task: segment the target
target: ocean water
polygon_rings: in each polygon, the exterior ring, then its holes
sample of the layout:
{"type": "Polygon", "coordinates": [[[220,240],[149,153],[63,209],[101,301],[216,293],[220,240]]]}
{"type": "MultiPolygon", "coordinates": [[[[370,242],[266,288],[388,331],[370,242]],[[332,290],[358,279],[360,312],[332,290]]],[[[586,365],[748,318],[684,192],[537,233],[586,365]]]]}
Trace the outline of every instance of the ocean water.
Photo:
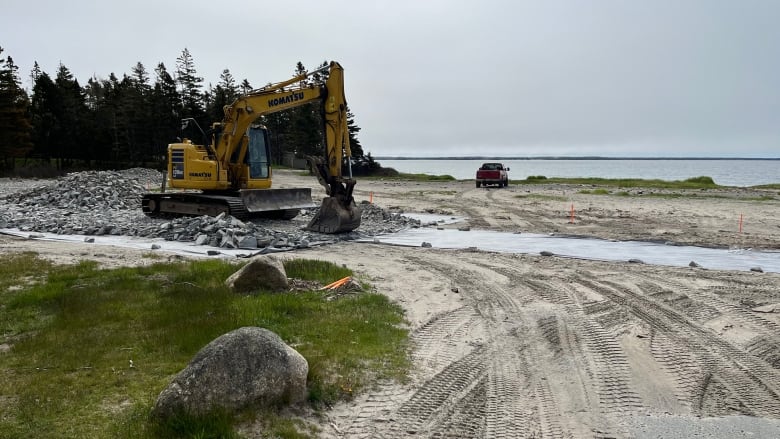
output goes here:
{"type": "Polygon", "coordinates": [[[491,161],[501,162],[510,168],[510,179],[524,179],[531,176],[562,177],[568,178],[585,177],[658,179],[665,180],[683,180],[694,177],[709,176],[719,185],[744,187],[749,186],[780,183],[780,160],[622,160],[545,160],[541,159],[515,160],[492,159],[488,160],[389,160],[377,159],[381,166],[392,168],[404,173],[420,173],[434,175],[450,175],[457,179],[474,179],[477,168],[484,162],[491,161]]]}

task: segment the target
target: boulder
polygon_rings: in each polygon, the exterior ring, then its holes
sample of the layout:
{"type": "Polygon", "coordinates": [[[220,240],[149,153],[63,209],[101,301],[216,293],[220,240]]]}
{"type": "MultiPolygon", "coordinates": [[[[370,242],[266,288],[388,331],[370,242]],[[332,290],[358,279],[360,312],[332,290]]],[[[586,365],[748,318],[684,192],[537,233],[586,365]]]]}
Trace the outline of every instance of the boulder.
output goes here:
{"type": "Polygon", "coordinates": [[[287,291],[289,287],[287,276],[281,260],[272,256],[259,255],[252,258],[249,263],[233,274],[225,281],[228,287],[237,292],[245,293],[259,290],[280,291],[287,291]]]}
{"type": "Polygon", "coordinates": [[[249,407],[267,406],[298,403],[307,396],[306,383],[308,363],[299,353],[283,342],[279,336],[267,329],[255,327],[243,327],[221,336],[211,342],[195,355],[187,367],[176,375],[170,384],[159,395],[152,410],[152,416],[164,419],[183,414],[198,416],[218,411],[234,412],[249,407]]]}

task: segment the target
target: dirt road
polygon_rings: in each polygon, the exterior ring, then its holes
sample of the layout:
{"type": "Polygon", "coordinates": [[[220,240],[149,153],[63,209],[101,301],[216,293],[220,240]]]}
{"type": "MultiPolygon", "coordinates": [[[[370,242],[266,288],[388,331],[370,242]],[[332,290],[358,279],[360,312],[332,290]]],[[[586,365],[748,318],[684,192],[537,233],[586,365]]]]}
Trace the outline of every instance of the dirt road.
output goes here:
{"type": "MultiPolygon", "coordinates": [[[[321,427],[325,437],[530,437],[555,438],[660,437],[779,437],[780,425],[780,278],[777,274],[664,267],[546,257],[365,244],[342,244],[298,254],[349,264],[406,309],[413,332],[415,374],[408,386],[389,383],[332,410],[321,427]]],[[[709,194],[661,197],[584,195],[575,187],[511,187],[507,189],[476,189],[468,183],[407,183],[373,181],[364,183],[358,197],[371,198],[385,208],[464,215],[472,228],[598,236],[616,239],[639,239],[710,246],[780,248],[778,201],[758,201],[767,195],[739,189],[709,194]],[[749,229],[738,230],[739,215],[751,218],[749,229]],[[572,224],[570,205],[578,207],[572,224]]]]}
{"type": "MultiPolygon", "coordinates": [[[[350,242],[287,253],[282,256],[323,259],[346,265],[405,308],[412,333],[414,372],[409,384],[386,383],[307,421],[318,424],[323,438],[384,437],[520,438],[779,437],[780,428],[780,274],[741,271],[724,271],[483,252],[476,250],[446,250],[350,242]]],[[[780,198],[776,192],[739,189],[648,196],[647,190],[621,196],[581,194],[582,187],[514,185],[504,189],[476,189],[472,182],[432,183],[362,180],[356,188],[356,197],[390,209],[463,215],[472,229],[584,235],[615,239],[637,239],[720,247],[780,249],[780,198]]],[[[94,258],[112,264],[133,263],[134,250],[95,253],[90,247],[5,239],[5,245],[26,246],[61,261],[94,258]]],[[[292,172],[278,172],[274,181],[279,187],[311,186],[311,179],[292,172]]]]}

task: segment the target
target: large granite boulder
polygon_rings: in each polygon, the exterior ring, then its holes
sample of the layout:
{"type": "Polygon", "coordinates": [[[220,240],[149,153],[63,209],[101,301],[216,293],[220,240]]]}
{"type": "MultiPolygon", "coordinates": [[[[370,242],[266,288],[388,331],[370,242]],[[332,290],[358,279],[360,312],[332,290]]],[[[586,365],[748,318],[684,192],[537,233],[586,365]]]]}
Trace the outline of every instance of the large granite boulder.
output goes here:
{"type": "Polygon", "coordinates": [[[259,290],[282,291],[287,291],[289,287],[288,279],[282,262],[278,257],[261,255],[254,257],[244,266],[228,278],[225,282],[227,286],[237,292],[245,293],[259,290]]]}
{"type": "Polygon", "coordinates": [[[153,415],[160,418],[167,418],[179,414],[202,415],[217,411],[233,412],[250,406],[266,406],[297,403],[307,396],[306,383],[308,371],[308,363],[299,353],[284,343],[280,337],[267,329],[255,327],[243,327],[215,339],[198,352],[186,368],[177,374],[168,387],[161,392],[152,410],[153,415]]]}

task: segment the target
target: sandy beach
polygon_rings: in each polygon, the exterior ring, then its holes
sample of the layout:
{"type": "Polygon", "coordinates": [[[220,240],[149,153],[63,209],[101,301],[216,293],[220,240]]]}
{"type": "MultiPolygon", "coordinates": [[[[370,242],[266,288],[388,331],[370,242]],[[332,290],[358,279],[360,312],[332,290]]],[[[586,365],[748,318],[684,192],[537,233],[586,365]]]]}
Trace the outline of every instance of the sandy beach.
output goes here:
{"type": "MultiPolygon", "coordinates": [[[[771,273],[586,260],[529,254],[490,253],[476,249],[456,250],[345,242],[338,244],[280,254],[288,258],[314,258],[345,264],[404,308],[412,335],[414,370],[409,383],[380,383],[373,389],[320,415],[305,418],[320,427],[322,437],[546,437],[559,438],[698,437],[777,437],[780,426],[780,275],[771,273]]],[[[635,240],[720,248],[780,250],[780,196],[777,190],[731,189],[676,191],[627,189],[625,194],[598,195],[582,193],[595,187],[556,185],[511,185],[507,188],[475,188],[473,181],[429,182],[363,179],[357,184],[354,197],[394,211],[423,212],[465,217],[464,222],[445,226],[497,231],[597,237],[615,240],[635,240]]],[[[109,266],[138,263],[142,251],[0,237],[3,251],[30,250],[63,263],[91,257],[109,266]]],[[[276,171],[276,187],[313,186],[312,179],[292,171],[276,171]]],[[[323,196],[322,188],[313,188],[314,199],[323,196]]]]}

